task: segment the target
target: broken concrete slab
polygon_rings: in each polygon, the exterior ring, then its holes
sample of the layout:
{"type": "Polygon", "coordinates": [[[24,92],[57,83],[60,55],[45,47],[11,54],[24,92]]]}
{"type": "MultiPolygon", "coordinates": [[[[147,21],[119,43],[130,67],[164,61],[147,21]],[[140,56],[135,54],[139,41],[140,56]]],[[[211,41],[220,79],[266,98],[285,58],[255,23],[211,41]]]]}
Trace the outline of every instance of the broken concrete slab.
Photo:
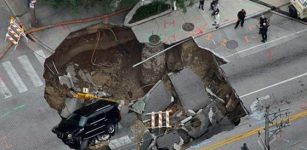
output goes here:
{"type": "Polygon", "coordinates": [[[127,113],[129,114],[125,114],[122,118],[120,122],[122,126],[128,128],[134,124],[137,120],[137,115],[134,113],[127,113]]]}
{"type": "Polygon", "coordinates": [[[65,100],[65,108],[63,109],[62,110],[60,115],[65,118],[66,118],[73,112],[77,109],[80,109],[78,108],[82,107],[82,101],[74,99],[75,98],[69,98],[65,100]]]}
{"type": "Polygon", "coordinates": [[[195,74],[190,68],[186,68],[177,73],[173,73],[169,74],[169,76],[177,94],[182,105],[186,113],[190,109],[194,111],[198,111],[199,109],[204,108],[210,103],[210,100],[205,90],[204,84],[203,83],[200,77],[195,74]]]}
{"type": "Polygon", "coordinates": [[[81,70],[81,68],[78,72],[78,74],[81,78],[82,80],[91,84],[94,86],[96,86],[96,84],[94,83],[90,74],[87,70],[81,70]]]}
{"type": "Polygon", "coordinates": [[[76,72],[76,68],[74,68],[79,66],[75,64],[76,65],[72,64],[69,64],[66,69],[66,72],[70,74],[71,77],[73,82],[79,81],[78,80],[76,76],[77,75],[76,72]]]}
{"type": "Polygon", "coordinates": [[[140,99],[141,100],[137,100],[131,107],[132,107],[131,110],[139,114],[142,114],[143,113],[145,108],[145,104],[144,100],[140,99]]]}
{"type": "Polygon", "coordinates": [[[62,85],[66,85],[68,88],[72,88],[73,86],[73,85],[70,79],[69,80],[69,76],[65,75],[61,76],[59,76],[58,79],[59,79],[59,83],[62,85]]]}
{"type": "Polygon", "coordinates": [[[213,126],[217,124],[224,118],[225,118],[225,115],[226,111],[224,107],[219,107],[217,103],[213,102],[211,104],[210,102],[210,106],[209,104],[204,110],[204,113],[208,115],[209,119],[209,120],[213,126]]]}
{"type": "Polygon", "coordinates": [[[146,132],[143,137],[143,141],[141,147],[140,145],[140,150],[147,150],[153,141],[154,140],[152,136],[149,132],[146,132]]]}
{"type": "Polygon", "coordinates": [[[208,128],[210,124],[209,118],[207,113],[201,109],[190,122],[190,123],[186,124],[190,127],[185,126],[186,129],[188,129],[188,133],[191,137],[196,138],[200,137],[202,135],[208,131],[208,128]],[[199,123],[195,122],[198,121],[199,121],[199,123]],[[197,121],[192,121],[195,120],[197,121]]]}
{"type": "Polygon", "coordinates": [[[157,138],[157,147],[160,148],[166,148],[170,150],[173,150],[174,148],[174,146],[177,142],[177,146],[179,144],[181,140],[180,140],[181,138],[179,134],[175,131],[172,131],[172,132],[165,134],[162,136],[157,138]]]}
{"type": "Polygon", "coordinates": [[[156,112],[165,110],[172,102],[172,98],[171,94],[167,91],[162,81],[158,81],[144,97],[145,106],[144,113],[156,112]]]}

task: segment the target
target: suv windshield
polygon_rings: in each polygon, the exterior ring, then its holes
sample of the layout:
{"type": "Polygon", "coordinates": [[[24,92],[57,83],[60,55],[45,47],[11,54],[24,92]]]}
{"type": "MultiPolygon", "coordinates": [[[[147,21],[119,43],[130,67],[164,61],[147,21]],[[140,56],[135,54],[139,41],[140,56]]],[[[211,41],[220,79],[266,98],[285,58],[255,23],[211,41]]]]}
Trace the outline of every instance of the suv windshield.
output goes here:
{"type": "Polygon", "coordinates": [[[87,120],[86,117],[76,114],[72,113],[74,114],[72,114],[67,118],[67,122],[71,123],[69,124],[74,124],[79,126],[82,127],[84,126],[87,120]]]}

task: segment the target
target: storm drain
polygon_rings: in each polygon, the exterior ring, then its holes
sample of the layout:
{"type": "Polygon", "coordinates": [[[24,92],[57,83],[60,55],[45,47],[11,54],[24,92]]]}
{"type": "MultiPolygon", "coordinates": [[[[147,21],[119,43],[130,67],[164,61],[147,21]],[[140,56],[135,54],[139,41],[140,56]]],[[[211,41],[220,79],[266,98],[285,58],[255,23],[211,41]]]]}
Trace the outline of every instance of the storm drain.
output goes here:
{"type": "Polygon", "coordinates": [[[194,24],[192,23],[184,23],[182,26],[182,28],[183,30],[189,32],[187,31],[192,31],[194,28],[194,24]]]}
{"type": "Polygon", "coordinates": [[[151,35],[149,38],[149,42],[154,45],[158,44],[160,41],[160,37],[157,35],[151,35]]]}
{"type": "Polygon", "coordinates": [[[229,49],[236,49],[238,46],[238,42],[234,40],[229,40],[228,42],[227,40],[226,47],[229,49]]]}

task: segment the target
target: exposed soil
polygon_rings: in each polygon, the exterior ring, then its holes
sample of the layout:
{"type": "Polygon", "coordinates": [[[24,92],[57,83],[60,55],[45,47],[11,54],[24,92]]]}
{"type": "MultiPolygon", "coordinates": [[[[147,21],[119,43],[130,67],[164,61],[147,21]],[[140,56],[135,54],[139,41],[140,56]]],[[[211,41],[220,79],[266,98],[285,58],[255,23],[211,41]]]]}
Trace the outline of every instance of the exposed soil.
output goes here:
{"type": "MultiPolygon", "coordinates": [[[[105,25],[98,25],[71,34],[57,49],[54,54],[47,59],[45,65],[46,70],[44,76],[46,81],[45,98],[51,107],[55,109],[60,113],[65,106],[65,99],[70,95],[70,89],[65,85],[60,85],[58,77],[66,74],[67,67],[73,65],[76,72],[81,71],[89,73],[92,82],[85,82],[78,72],[74,78],[74,86],[80,89],[84,87],[101,87],[106,92],[110,94],[113,99],[125,100],[128,102],[144,96],[149,89],[153,86],[153,84],[145,85],[142,82],[142,77],[147,75],[142,75],[140,67],[133,68],[132,66],[142,60],[142,50],[144,45],[138,42],[131,29],[120,27],[105,25]]],[[[224,114],[228,116],[233,122],[237,123],[244,114],[244,110],[232,88],[228,83],[219,67],[217,58],[209,51],[199,48],[194,41],[191,40],[173,48],[165,53],[165,71],[157,81],[162,79],[167,89],[172,92],[172,95],[176,95],[167,75],[170,72],[175,72],[179,71],[185,67],[190,67],[197,75],[201,77],[206,87],[210,88],[214,94],[225,101],[221,106],[224,114]]],[[[199,122],[195,120],[193,125],[197,126],[199,122]]]]}
{"type": "MultiPolygon", "coordinates": [[[[112,95],[114,99],[131,99],[143,96],[144,93],[141,87],[138,74],[139,74],[139,68],[132,68],[132,65],[140,61],[141,51],[142,45],[137,42],[130,30],[118,28],[114,28],[112,29],[120,42],[115,42],[114,37],[110,31],[106,29],[100,29],[101,34],[98,46],[93,58],[95,61],[95,66],[91,61],[92,56],[96,43],[97,33],[81,36],[83,37],[76,37],[71,39],[65,40],[51,57],[47,59],[45,66],[49,66],[53,70],[55,70],[52,64],[52,60],[57,67],[61,75],[65,74],[67,65],[74,64],[79,68],[87,70],[91,74],[93,82],[98,86],[102,87],[104,90],[112,95]],[[118,43],[122,43],[121,45],[128,51],[126,52],[120,51],[117,45],[118,43]],[[130,38],[126,38],[129,34],[130,38]],[[91,47],[87,46],[91,43],[91,47]],[[82,43],[86,43],[83,46],[82,43]]],[[[53,75],[49,69],[46,69],[44,76],[46,79],[46,84],[45,97],[51,107],[59,111],[59,112],[63,109],[65,100],[64,100],[69,91],[67,87],[60,85],[56,75],[53,75]]],[[[75,87],[88,87],[92,86],[80,81],[75,83],[75,87]]]]}

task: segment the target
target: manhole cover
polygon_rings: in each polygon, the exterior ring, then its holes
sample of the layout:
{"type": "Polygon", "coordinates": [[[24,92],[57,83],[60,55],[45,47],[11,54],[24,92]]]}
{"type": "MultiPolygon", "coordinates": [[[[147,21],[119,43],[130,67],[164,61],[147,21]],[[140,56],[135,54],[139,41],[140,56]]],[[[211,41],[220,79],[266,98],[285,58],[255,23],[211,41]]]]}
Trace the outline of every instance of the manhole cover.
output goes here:
{"type": "Polygon", "coordinates": [[[194,28],[194,24],[192,23],[184,23],[182,26],[183,30],[186,31],[192,31],[194,28]]]}
{"type": "Polygon", "coordinates": [[[158,44],[160,41],[160,37],[157,35],[151,35],[149,38],[149,42],[152,44],[158,44]]]}
{"type": "Polygon", "coordinates": [[[227,40],[226,47],[229,49],[236,49],[238,46],[238,42],[234,40],[229,40],[228,42],[227,40]]]}

